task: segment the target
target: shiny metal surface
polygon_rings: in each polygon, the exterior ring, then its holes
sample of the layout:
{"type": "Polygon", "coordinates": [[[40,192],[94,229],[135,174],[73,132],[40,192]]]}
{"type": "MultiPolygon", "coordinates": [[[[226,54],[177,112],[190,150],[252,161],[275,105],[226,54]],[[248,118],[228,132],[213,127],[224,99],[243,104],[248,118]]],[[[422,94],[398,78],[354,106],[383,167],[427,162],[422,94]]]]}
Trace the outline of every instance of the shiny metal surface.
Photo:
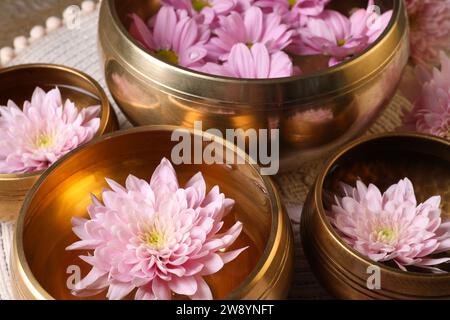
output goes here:
{"type": "MultiPolygon", "coordinates": [[[[282,169],[298,166],[302,161],[324,155],[363,133],[375,120],[394,95],[404,67],[408,61],[409,48],[407,19],[403,1],[380,0],[375,2],[384,9],[394,9],[392,22],[380,39],[361,55],[343,64],[316,73],[290,78],[261,80],[241,80],[206,75],[165,63],[149,54],[128,34],[129,14],[136,11],[143,18],[149,18],[158,8],[158,1],[138,0],[106,0],[101,3],[99,37],[107,84],[114,98],[130,120],[137,125],[164,124],[192,127],[195,121],[202,120],[204,129],[217,128],[223,131],[230,128],[280,129],[282,169]]],[[[367,1],[339,1],[337,9],[346,12],[356,5],[363,8],[367,1]]],[[[306,70],[315,58],[300,58],[299,63],[306,70]]]]}
{"type": "MultiPolygon", "coordinates": [[[[98,104],[102,106],[100,127],[97,136],[116,130],[118,126],[116,117],[110,105],[106,94],[97,82],[82,72],[63,66],[44,64],[32,64],[0,69],[0,105],[5,105],[9,99],[13,100],[20,108],[25,100],[30,100],[34,90],[38,85],[45,90],[49,90],[55,86],[59,86],[64,99],[70,98],[80,108],[98,104]]],[[[27,174],[0,174],[0,221],[12,221],[16,218],[26,194],[33,184],[38,179],[42,172],[27,174]]]]}
{"type": "MultiPolygon", "coordinates": [[[[407,176],[413,183],[418,203],[423,202],[432,196],[438,195],[442,196],[442,219],[450,219],[450,142],[439,138],[417,134],[407,134],[393,133],[364,138],[342,148],[326,163],[308,197],[302,216],[301,233],[304,249],[314,272],[326,289],[336,297],[344,299],[450,299],[450,275],[426,273],[419,269],[410,269],[407,273],[387,264],[375,263],[354,250],[343,241],[331,225],[325,213],[322,195],[324,191],[338,193],[340,180],[353,186],[359,178],[366,184],[373,183],[383,190],[407,176]],[[380,267],[381,290],[370,290],[366,282],[373,273],[368,273],[369,266],[380,267]]],[[[442,269],[450,271],[449,264],[443,264],[442,269]]],[[[442,256],[450,256],[449,251],[442,256]]]]}
{"type": "MultiPolygon", "coordinates": [[[[97,139],[62,159],[43,175],[27,196],[17,223],[12,253],[12,263],[13,285],[18,299],[74,299],[66,285],[68,276],[66,272],[69,265],[78,265],[85,276],[89,267],[79,259],[80,252],[68,252],[64,249],[77,239],[72,231],[71,218],[75,216],[86,217],[91,192],[99,196],[106,185],[105,176],[123,184],[129,173],[147,180],[163,157],[170,159],[171,152],[176,143],[171,141],[172,126],[136,128],[97,139]]],[[[289,219],[283,209],[279,196],[269,178],[260,176],[258,168],[247,163],[240,165],[183,165],[175,167],[182,186],[196,173],[202,171],[209,189],[218,184],[222,192],[236,201],[235,210],[227,217],[226,226],[237,220],[243,222],[244,231],[233,248],[251,246],[238,259],[228,264],[218,273],[206,279],[211,287],[216,299],[279,299],[287,297],[293,272],[293,235],[289,219]]],[[[244,153],[235,150],[237,158],[249,160],[244,153]]],[[[233,146],[215,138],[227,151],[233,146]]],[[[99,295],[91,299],[105,299],[105,295],[99,295]]]]}

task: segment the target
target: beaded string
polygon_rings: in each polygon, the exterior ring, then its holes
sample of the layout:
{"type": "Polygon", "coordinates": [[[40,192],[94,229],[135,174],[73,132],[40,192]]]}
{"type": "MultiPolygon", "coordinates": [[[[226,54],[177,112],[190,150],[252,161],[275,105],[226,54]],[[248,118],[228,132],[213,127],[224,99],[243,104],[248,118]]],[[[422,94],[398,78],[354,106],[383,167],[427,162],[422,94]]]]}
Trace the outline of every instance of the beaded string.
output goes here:
{"type": "Polygon", "coordinates": [[[81,3],[81,12],[75,10],[73,5],[66,8],[63,12],[62,18],[54,16],[49,17],[46,21],[45,26],[39,25],[34,26],[30,31],[29,36],[19,36],[14,39],[12,47],[7,46],[0,49],[0,66],[4,66],[11,62],[14,58],[29,47],[34,42],[41,39],[46,35],[62,27],[67,26],[72,23],[79,13],[83,14],[90,13],[96,10],[100,1],[86,0],[81,3]]]}

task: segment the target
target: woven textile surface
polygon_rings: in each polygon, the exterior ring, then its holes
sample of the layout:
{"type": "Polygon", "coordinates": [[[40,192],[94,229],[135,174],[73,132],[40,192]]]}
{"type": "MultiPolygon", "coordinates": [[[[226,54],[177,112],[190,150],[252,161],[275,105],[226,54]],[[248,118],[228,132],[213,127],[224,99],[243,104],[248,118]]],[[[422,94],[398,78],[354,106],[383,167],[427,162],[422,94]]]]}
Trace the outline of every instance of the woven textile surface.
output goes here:
{"type": "MultiPolygon", "coordinates": [[[[87,73],[100,82],[103,87],[107,90],[103,77],[97,51],[97,38],[96,33],[98,17],[97,12],[82,16],[81,29],[69,30],[65,28],[58,29],[37,42],[13,60],[12,64],[16,64],[42,62],[62,64],[79,69],[87,73]]],[[[290,295],[291,299],[325,299],[329,297],[317,282],[310,270],[301,248],[297,222],[300,216],[302,205],[310,188],[314,181],[318,168],[322,165],[324,160],[318,160],[304,165],[298,170],[280,175],[274,179],[278,186],[284,202],[294,221],[293,224],[295,233],[296,253],[295,274],[290,295]]],[[[10,280],[9,255],[14,227],[10,224],[1,224],[0,229],[0,299],[12,299],[10,280]]],[[[401,122],[401,110],[409,103],[403,98],[397,95],[375,125],[368,132],[375,133],[395,130],[401,122]]],[[[114,104],[122,128],[130,126],[118,107],[114,104]]]]}

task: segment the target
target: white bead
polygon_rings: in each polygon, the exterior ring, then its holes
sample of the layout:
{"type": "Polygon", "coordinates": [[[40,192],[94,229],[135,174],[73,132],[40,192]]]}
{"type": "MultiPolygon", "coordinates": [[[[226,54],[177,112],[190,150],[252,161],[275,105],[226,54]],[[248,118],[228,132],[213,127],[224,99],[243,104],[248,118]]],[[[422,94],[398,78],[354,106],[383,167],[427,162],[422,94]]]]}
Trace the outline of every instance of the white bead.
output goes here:
{"type": "Polygon", "coordinates": [[[1,65],[5,65],[11,61],[14,57],[14,50],[10,47],[3,47],[5,48],[0,49],[0,63],[1,65]]]}
{"type": "Polygon", "coordinates": [[[96,6],[95,2],[91,0],[85,0],[87,1],[83,1],[81,5],[82,11],[87,12],[93,12],[95,10],[96,6]]]}
{"type": "Polygon", "coordinates": [[[56,17],[52,16],[54,17],[49,17],[46,22],[46,25],[47,31],[53,31],[59,28],[62,24],[62,22],[60,18],[56,17]]]}
{"type": "Polygon", "coordinates": [[[79,13],[80,8],[77,6],[73,5],[68,7],[67,7],[63,13],[63,18],[65,22],[72,21],[79,13]]]}
{"type": "Polygon", "coordinates": [[[43,38],[45,35],[45,28],[42,26],[35,26],[31,29],[30,34],[30,41],[32,42],[39,39],[43,38]]]}
{"type": "Polygon", "coordinates": [[[25,49],[27,48],[28,44],[28,39],[24,36],[19,36],[14,39],[14,46],[16,53],[20,53],[21,52],[25,49]]]}

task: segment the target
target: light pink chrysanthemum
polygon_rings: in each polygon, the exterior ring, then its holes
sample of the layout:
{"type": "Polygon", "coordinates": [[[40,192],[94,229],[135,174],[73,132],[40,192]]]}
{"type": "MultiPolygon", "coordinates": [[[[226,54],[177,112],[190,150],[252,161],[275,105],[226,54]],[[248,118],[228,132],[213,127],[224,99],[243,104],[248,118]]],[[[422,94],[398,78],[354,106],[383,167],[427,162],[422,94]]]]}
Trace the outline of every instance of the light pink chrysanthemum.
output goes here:
{"type": "Polygon", "coordinates": [[[167,5],[172,6],[177,9],[185,10],[189,12],[192,17],[199,15],[203,16],[203,23],[208,24],[213,23],[216,17],[222,15],[226,15],[235,10],[238,4],[237,0],[162,0],[163,5],[167,5]]]}
{"type": "Polygon", "coordinates": [[[222,65],[212,63],[208,63],[198,70],[206,73],[235,78],[255,79],[278,78],[293,76],[295,70],[293,64],[288,55],[281,51],[271,54],[263,44],[257,43],[250,48],[243,44],[240,43],[233,46],[227,62],[222,65]]]}
{"type": "Polygon", "coordinates": [[[228,59],[228,55],[235,44],[242,43],[250,47],[256,43],[261,43],[267,46],[270,54],[281,50],[290,45],[293,32],[287,25],[281,23],[281,17],[275,13],[269,14],[264,14],[260,8],[252,7],[242,15],[233,11],[228,17],[220,17],[220,27],[214,31],[217,37],[213,37],[208,44],[208,52],[211,57],[224,61],[228,59]]]}
{"type": "Polygon", "coordinates": [[[343,184],[345,195],[341,198],[336,197],[329,215],[332,224],[342,236],[345,241],[355,249],[372,260],[381,262],[394,261],[400,269],[405,270],[407,266],[413,266],[428,269],[434,272],[444,272],[435,266],[448,262],[450,258],[433,258],[429,255],[445,252],[450,249],[450,221],[442,223],[440,204],[441,198],[437,196],[431,198],[418,206],[411,181],[406,178],[398,183],[390,187],[383,195],[375,185],[366,186],[363,182],[358,181],[356,188],[343,184]]]}
{"type": "Polygon", "coordinates": [[[15,173],[19,174],[35,172],[46,169],[60,158],[81,145],[91,140],[98,131],[100,124],[99,114],[100,106],[87,107],[79,111],[73,102],[67,100],[63,103],[61,94],[58,88],[52,90],[47,93],[40,88],[36,88],[30,102],[26,100],[22,110],[13,101],[8,101],[7,106],[0,106],[0,173],[5,174],[15,173]]]}
{"type": "Polygon", "coordinates": [[[226,251],[240,235],[243,227],[239,221],[227,231],[222,230],[224,224],[223,219],[233,209],[234,201],[221,194],[217,185],[206,195],[206,184],[201,174],[197,174],[189,181],[184,189],[179,187],[174,167],[164,158],[152,177],[150,183],[132,176],[128,177],[125,188],[110,180],[107,181],[111,189],[103,192],[103,203],[94,196],[89,210],[90,220],[73,218],[74,231],[81,240],[68,248],[68,250],[93,250],[92,255],[80,257],[93,267],[90,272],[76,287],[75,295],[94,295],[108,289],[107,297],[112,300],[122,299],[135,291],[135,300],[170,300],[174,294],[186,296],[192,299],[212,299],[212,292],[203,277],[214,274],[221,270],[225,264],[237,258],[245,249],[226,251]]]}
{"type": "Polygon", "coordinates": [[[424,3],[428,1],[429,0],[405,0],[405,2],[409,16],[410,15],[414,14],[421,10],[421,7],[422,9],[424,3]]]}
{"type": "Polygon", "coordinates": [[[422,91],[415,103],[413,110],[405,117],[405,127],[406,129],[439,136],[443,138],[450,139],[450,59],[443,51],[441,54],[441,70],[435,68],[431,74],[426,67],[417,66],[417,77],[421,79],[422,85],[422,91]]]}
{"type": "Polygon", "coordinates": [[[342,59],[355,54],[363,50],[368,44],[369,39],[368,36],[359,32],[362,26],[353,24],[352,21],[337,11],[325,10],[319,17],[310,19],[305,27],[300,30],[301,39],[300,46],[296,52],[303,55],[309,55],[322,54],[334,57],[338,59],[342,59]]]}
{"type": "Polygon", "coordinates": [[[185,67],[194,67],[203,64],[203,59],[207,56],[207,51],[203,44],[209,40],[210,34],[208,27],[200,24],[193,18],[189,17],[186,10],[176,10],[172,7],[163,6],[155,17],[153,31],[149,27],[137,14],[131,14],[132,22],[130,28],[130,34],[157,57],[167,62],[185,67]]]}
{"type": "Polygon", "coordinates": [[[260,1],[261,0],[236,0],[236,6],[235,11],[241,13],[245,12],[247,10],[252,6],[253,6],[255,2],[260,1]]]}
{"type": "Polygon", "coordinates": [[[270,12],[275,12],[283,17],[283,22],[287,23],[293,27],[299,27],[305,25],[309,16],[317,16],[321,14],[324,10],[325,6],[331,1],[329,0],[260,0],[255,2],[255,5],[260,7],[270,12]]]}
{"type": "Polygon", "coordinates": [[[450,0],[424,0],[418,11],[414,12],[410,12],[410,27],[411,55],[413,60],[416,64],[425,63],[433,65],[439,63],[439,51],[450,51],[450,0]]]}
{"type": "Polygon", "coordinates": [[[311,17],[308,21],[305,27],[299,29],[300,39],[291,46],[289,50],[297,54],[304,55],[310,55],[323,54],[333,57],[330,61],[330,66],[334,65],[364,50],[380,36],[387,26],[392,16],[392,10],[379,16],[374,10],[373,0],[370,0],[367,9],[360,9],[355,11],[349,18],[336,11],[330,10],[325,10],[319,17],[311,17]]]}

